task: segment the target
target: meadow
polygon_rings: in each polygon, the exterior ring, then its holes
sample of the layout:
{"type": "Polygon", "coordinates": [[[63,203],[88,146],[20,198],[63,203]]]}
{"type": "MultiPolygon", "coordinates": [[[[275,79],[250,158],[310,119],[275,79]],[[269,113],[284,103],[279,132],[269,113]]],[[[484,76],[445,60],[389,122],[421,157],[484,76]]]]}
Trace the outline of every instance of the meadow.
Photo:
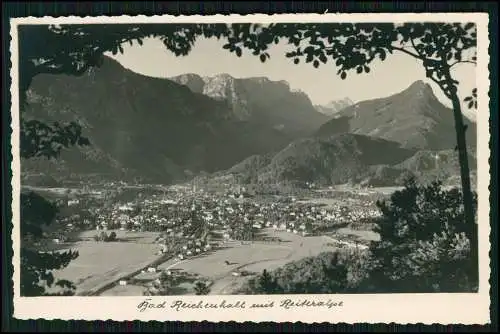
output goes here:
{"type": "Polygon", "coordinates": [[[115,231],[117,235],[118,241],[112,242],[97,242],[92,239],[96,231],[88,231],[80,234],[80,241],[69,244],[58,245],[59,250],[71,249],[79,251],[79,257],[71,262],[69,266],[63,269],[54,272],[55,277],[59,279],[66,279],[72,281],[76,286],[76,295],[88,295],[100,290],[107,285],[114,282],[122,277],[129,275],[153,262],[159,258],[158,253],[159,247],[154,241],[158,234],[150,232],[137,232],[115,231]]]}
{"type": "MultiPolygon", "coordinates": [[[[325,236],[302,236],[291,233],[266,229],[265,234],[280,238],[282,242],[264,242],[260,241],[248,242],[227,242],[219,249],[182,261],[171,259],[157,266],[157,271],[171,271],[184,277],[178,286],[174,288],[172,294],[194,294],[193,286],[196,280],[202,280],[210,282],[210,295],[217,295],[231,294],[237,290],[251,277],[265,269],[272,270],[280,267],[290,262],[299,260],[306,257],[314,256],[322,252],[333,250],[332,238],[325,236]]],[[[116,285],[104,292],[102,296],[130,296],[142,294],[144,284],[158,278],[159,274],[142,273],[133,278],[137,283],[124,286],[116,285]]]]}

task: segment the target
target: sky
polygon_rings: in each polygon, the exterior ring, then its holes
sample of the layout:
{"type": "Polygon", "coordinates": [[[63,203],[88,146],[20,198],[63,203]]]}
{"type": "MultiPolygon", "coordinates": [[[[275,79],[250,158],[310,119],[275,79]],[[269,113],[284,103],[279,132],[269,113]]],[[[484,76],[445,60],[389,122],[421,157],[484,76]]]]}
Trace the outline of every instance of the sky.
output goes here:
{"type": "MultiPolygon", "coordinates": [[[[424,69],[420,62],[405,54],[395,54],[389,55],[384,62],[373,63],[370,73],[358,74],[349,71],[347,78],[343,80],[336,74],[337,70],[333,62],[322,64],[316,70],[311,63],[307,64],[302,63],[295,65],[292,60],[283,55],[293,47],[285,43],[281,43],[270,47],[269,53],[271,57],[264,63],[260,62],[259,58],[253,55],[247,50],[243,50],[243,55],[239,58],[234,54],[222,48],[224,40],[208,39],[202,38],[198,40],[190,53],[186,56],[177,57],[165,48],[161,41],[151,38],[144,41],[143,46],[124,44],[124,54],[118,54],[112,57],[121,63],[125,67],[135,72],[154,77],[170,77],[187,73],[195,73],[202,76],[211,76],[222,73],[226,73],[236,78],[257,77],[264,76],[276,81],[285,80],[290,84],[291,89],[300,90],[306,93],[314,104],[322,105],[331,101],[348,97],[356,103],[364,100],[389,96],[405,89],[418,79],[430,84],[435,94],[441,102],[447,106],[451,106],[450,102],[442,93],[436,84],[425,77],[424,69]]],[[[471,64],[459,64],[453,68],[453,75],[460,82],[459,93],[462,99],[469,94],[475,86],[475,67],[471,64]]]]}

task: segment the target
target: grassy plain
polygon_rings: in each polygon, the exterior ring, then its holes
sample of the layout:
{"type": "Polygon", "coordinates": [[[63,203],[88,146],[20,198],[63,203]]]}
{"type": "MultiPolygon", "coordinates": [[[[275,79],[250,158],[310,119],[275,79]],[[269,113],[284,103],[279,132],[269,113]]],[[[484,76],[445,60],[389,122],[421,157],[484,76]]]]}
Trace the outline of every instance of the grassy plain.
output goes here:
{"type": "Polygon", "coordinates": [[[94,231],[88,231],[80,234],[80,241],[66,245],[57,245],[60,250],[69,249],[78,250],[80,256],[70,263],[66,268],[54,272],[55,277],[59,279],[66,279],[75,283],[77,289],[75,294],[86,294],[114,281],[145,266],[159,257],[156,253],[158,252],[159,246],[153,242],[158,234],[150,232],[135,232],[115,231],[117,234],[118,241],[114,242],[97,242],[93,240],[93,236],[97,233],[94,231]]]}

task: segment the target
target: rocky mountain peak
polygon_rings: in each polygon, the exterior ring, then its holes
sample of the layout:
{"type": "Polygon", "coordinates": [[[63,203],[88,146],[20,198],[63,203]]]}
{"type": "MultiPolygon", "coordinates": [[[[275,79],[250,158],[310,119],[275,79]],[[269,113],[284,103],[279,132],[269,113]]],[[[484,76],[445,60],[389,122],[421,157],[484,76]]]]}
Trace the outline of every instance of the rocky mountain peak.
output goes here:
{"type": "MultiPolygon", "coordinates": [[[[261,124],[269,124],[272,128],[286,131],[297,131],[302,133],[316,130],[319,126],[327,120],[327,116],[320,113],[315,110],[308,96],[304,92],[292,90],[288,82],[283,80],[273,81],[266,77],[235,78],[227,73],[223,73],[208,77],[203,77],[203,89],[196,91],[215,99],[225,101],[233,111],[233,115],[236,119],[245,121],[254,120],[261,124]]],[[[189,83],[179,76],[169,79],[194,89],[200,89],[200,82],[195,78],[196,83],[189,83]]]]}
{"type": "Polygon", "coordinates": [[[408,87],[403,93],[405,93],[419,97],[435,98],[432,88],[429,84],[421,80],[417,80],[408,87]]]}

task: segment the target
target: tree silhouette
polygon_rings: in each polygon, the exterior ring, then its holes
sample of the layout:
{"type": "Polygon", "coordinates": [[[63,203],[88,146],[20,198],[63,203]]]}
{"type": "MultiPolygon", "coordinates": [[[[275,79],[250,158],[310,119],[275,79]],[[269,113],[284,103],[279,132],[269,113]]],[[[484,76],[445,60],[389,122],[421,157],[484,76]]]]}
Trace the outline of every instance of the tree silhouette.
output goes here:
{"type": "Polygon", "coordinates": [[[73,284],[66,280],[55,280],[52,271],[64,268],[73,260],[78,257],[78,252],[73,251],[59,252],[42,252],[35,250],[33,243],[39,242],[43,235],[43,227],[49,225],[54,222],[58,210],[55,204],[47,200],[34,192],[21,193],[21,227],[20,225],[21,237],[20,261],[21,275],[20,292],[22,296],[59,295],[69,295],[73,294],[75,288],[73,284]],[[46,287],[50,288],[55,285],[63,289],[62,292],[48,293],[46,287]]]}
{"type": "MultiPolygon", "coordinates": [[[[389,202],[376,202],[382,214],[373,230],[380,235],[380,241],[372,242],[370,249],[374,259],[374,268],[369,279],[380,291],[401,292],[411,290],[415,292],[446,292],[469,291],[477,289],[477,269],[470,255],[470,242],[474,227],[465,222],[461,196],[457,189],[443,190],[441,182],[436,181],[426,186],[419,186],[412,177],[405,181],[405,188],[392,194],[389,202]]],[[[474,196],[474,210],[477,204],[474,196]]]]}
{"type": "Polygon", "coordinates": [[[258,280],[259,292],[267,294],[278,294],[282,291],[277,281],[277,278],[273,277],[265,268],[262,273],[258,278],[258,280]]]}

